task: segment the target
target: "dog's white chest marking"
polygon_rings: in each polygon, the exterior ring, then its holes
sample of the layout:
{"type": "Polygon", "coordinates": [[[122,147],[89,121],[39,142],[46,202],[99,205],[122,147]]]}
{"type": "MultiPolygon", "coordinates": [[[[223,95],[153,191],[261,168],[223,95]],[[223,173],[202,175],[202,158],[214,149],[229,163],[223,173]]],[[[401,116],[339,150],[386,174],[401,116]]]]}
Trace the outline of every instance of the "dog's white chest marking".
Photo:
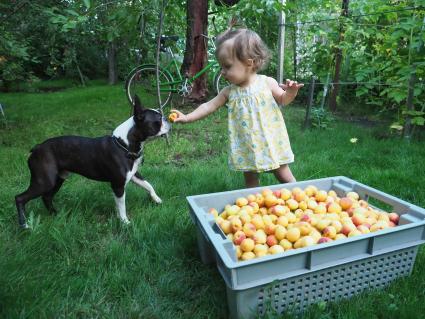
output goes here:
{"type": "Polygon", "coordinates": [[[142,157],[141,157],[136,160],[135,161],[132,168],[126,175],[126,179],[125,184],[127,184],[131,179],[137,171],[139,166],[142,159],[142,157]]]}
{"type": "Polygon", "coordinates": [[[120,139],[124,141],[126,145],[129,145],[128,137],[127,137],[130,130],[135,124],[133,117],[131,117],[117,127],[113,132],[113,136],[119,137],[120,139]]]}

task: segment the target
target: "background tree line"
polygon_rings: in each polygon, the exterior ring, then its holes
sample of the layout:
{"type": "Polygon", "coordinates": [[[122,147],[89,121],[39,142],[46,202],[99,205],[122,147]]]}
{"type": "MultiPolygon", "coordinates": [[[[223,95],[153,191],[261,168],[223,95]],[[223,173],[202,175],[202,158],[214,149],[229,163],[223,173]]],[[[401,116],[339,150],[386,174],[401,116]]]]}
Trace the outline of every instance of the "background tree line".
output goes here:
{"type": "MultiPolygon", "coordinates": [[[[274,57],[265,73],[276,75],[278,35],[278,15],[282,9],[286,14],[284,76],[309,83],[314,75],[319,83],[330,83],[329,90],[336,93],[333,111],[341,111],[350,106],[371,113],[390,116],[400,125],[408,118],[417,126],[424,126],[425,87],[425,0],[362,0],[352,1],[310,0],[300,1],[288,0],[284,6],[280,0],[242,0],[238,1],[204,0],[168,0],[164,15],[164,34],[180,36],[182,40],[175,45],[182,55],[195,54],[192,46],[185,45],[185,38],[197,36],[187,31],[191,20],[185,17],[199,17],[197,10],[207,10],[205,28],[209,35],[214,35],[226,29],[229,19],[233,16],[239,17],[241,23],[257,31],[267,43],[274,57]],[[409,81],[413,84],[412,99],[413,109],[407,107],[409,81]],[[345,84],[338,86],[339,81],[345,84]]],[[[0,84],[3,91],[17,90],[30,87],[39,80],[62,78],[75,79],[83,84],[89,79],[107,78],[111,84],[122,82],[128,72],[140,62],[153,62],[155,58],[156,39],[160,1],[136,0],[129,1],[87,0],[82,1],[36,0],[13,0],[0,3],[0,84]]],[[[322,84],[317,87],[315,104],[320,104],[324,92],[322,84]]],[[[186,65],[182,68],[190,71],[190,66],[186,65]]]]}

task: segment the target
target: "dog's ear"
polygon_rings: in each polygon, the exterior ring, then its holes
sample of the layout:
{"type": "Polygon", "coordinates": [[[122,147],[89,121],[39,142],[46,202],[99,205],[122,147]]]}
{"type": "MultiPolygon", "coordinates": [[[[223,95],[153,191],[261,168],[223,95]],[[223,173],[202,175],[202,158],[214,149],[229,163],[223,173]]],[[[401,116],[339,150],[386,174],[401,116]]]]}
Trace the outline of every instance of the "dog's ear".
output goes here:
{"type": "Polygon", "coordinates": [[[144,110],[144,108],[140,101],[139,97],[136,95],[135,94],[133,101],[134,99],[133,106],[133,114],[135,117],[139,119],[144,110]]]}

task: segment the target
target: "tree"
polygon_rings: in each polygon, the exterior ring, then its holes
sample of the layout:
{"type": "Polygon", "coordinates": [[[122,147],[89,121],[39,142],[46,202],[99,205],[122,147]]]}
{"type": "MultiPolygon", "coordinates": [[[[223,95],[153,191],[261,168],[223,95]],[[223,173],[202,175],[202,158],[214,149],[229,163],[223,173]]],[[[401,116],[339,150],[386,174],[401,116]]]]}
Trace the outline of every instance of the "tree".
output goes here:
{"type": "MultiPolygon", "coordinates": [[[[330,110],[334,112],[337,107],[337,97],[339,89],[339,85],[340,71],[342,59],[342,49],[338,46],[335,53],[335,70],[333,83],[334,83],[332,92],[330,96],[330,110]]],[[[342,12],[341,16],[346,17],[348,16],[348,12],[349,0],[343,0],[342,5],[342,12]]],[[[340,24],[339,36],[338,45],[344,40],[344,32],[343,21],[341,21],[340,24]]]]}
{"type": "MultiPolygon", "coordinates": [[[[201,70],[207,64],[207,50],[206,39],[201,35],[207,35],[208,19],[208,0],[187,0],[187,18],[186,41],[186,47],[183,62],[181,69],[182,73],[188,76],[192,76],[201,70]]],[[[200,101],[206,98],[207,92],[207,78],[205,74],[202,74],[193,84],[192,92],[190,98],[195,101],[200,101]]]]}

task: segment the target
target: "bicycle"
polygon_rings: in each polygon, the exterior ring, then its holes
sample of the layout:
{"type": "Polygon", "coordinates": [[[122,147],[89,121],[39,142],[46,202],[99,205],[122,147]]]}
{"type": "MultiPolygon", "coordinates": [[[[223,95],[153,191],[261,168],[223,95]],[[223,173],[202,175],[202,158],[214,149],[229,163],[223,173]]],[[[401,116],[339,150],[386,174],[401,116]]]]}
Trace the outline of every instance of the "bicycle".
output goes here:
{"type": "MultiPolygon", "coordinates": [[[[133,103],[133,98],[136,94],[143,99],[143,105],[148,108],[152,108],[156,109],[165,107],[170,101],[173,93],[177,93],[181,96],[186,97],[190,95],[192,91],[193,82],[211,69],[215,70],[213,78],[213,86],[217,93],[223,88],[229,84],[221,75],[219,64],[215,59],[208,61],[207,65],[193,76],[183,76],[180,71],[180,66],[173,51],[167,43],[171,41],[175,42],[180,38],[177,36],[166,36],[162,35],[160,39],[160,51],[168,54],[171,58],[164,67],[159,66],[159,81],[161,100],[161,106],[159,106],[156,76],[156,64],[143,64],[138,66],[131,71],[127,77],[125,84],[125,89],[127,97],[130,103],[133,103]]],[[[211,41],[211,38],[205,35],[200,35],[207,39],[211,41]]]]}

